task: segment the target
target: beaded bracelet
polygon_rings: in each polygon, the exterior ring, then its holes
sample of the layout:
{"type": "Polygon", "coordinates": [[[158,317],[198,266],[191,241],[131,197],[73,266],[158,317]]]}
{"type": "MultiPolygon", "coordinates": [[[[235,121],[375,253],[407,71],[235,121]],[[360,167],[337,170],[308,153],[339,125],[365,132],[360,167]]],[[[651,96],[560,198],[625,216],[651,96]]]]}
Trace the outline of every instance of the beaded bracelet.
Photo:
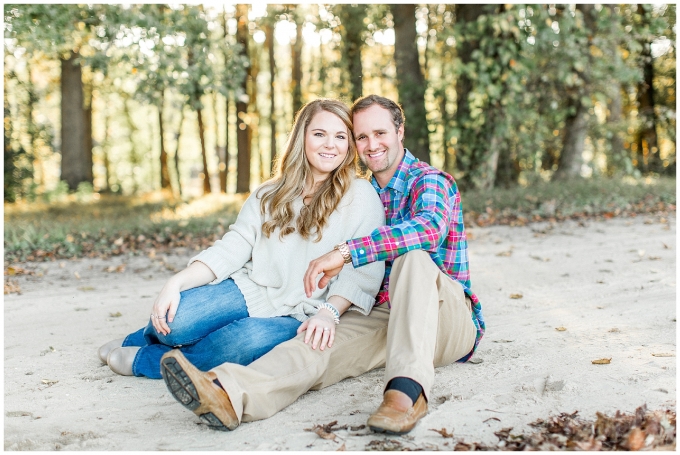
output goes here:
{"type": "Polygon", "coordinates": [[[318,306],[318,310],[325,309],[329,310],[333,314],[335,325],[339,324],[339,320],[340,316],[339,311],[331,304],[327,302],[323,302],[318,306]]]}

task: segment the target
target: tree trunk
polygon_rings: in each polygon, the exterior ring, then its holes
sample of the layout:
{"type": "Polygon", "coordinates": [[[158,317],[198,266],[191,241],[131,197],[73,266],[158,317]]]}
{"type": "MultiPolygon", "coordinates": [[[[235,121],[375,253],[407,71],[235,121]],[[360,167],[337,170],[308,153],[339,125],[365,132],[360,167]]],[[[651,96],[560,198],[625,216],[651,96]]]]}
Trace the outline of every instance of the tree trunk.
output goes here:
{"type": "Polygon", "coordinates": [[[227,194],[227,184],[229,161],[229,134],[230,126],[229,121],[230,101],[229,92],[225,96],[225,144],[223,152],[220,156],[220,166],[219,170],[220,190],[223,193],[227,194]]]}
{"type": "Polygon", "coordinates": [[[361,57],[361,51],[364,43],[362,34],[366,29],[365,21],[367,4],[351,5],[347,4],[338,6],[338,15],[342,24],[342,40],[345,52],[343,57],[347,62],[347,67],[351,88],[351,96],[353,101],[361,97],[363,92],[362,85],[363,67],[361,57]]]}
{"type": "Polygon", "coordinates": [[[249,55],[251,64],[249,68],[251,84],[249,84],[249,89],[248,96],[249,102],[248,113],[250,134],[249,139],[251,150],[256,156],[257,166],[259,170],[259,181],[262,182],[264,177],[264,162],[262,154],[262,148],[260,142],[261,137],[259,128],[260,114],[257,103],[259,96],[257,80],[259,75],[260,68],[261,52],[262,48],[256,44],[249,47],[250,51],[249,55]]]}
{"type": "MultiPolygon", "coordinates": [[[[225,93],[225,141],[224,150],[220,157],[219,171],[220,191],[226,194],[227,192],[227,181],[229,165],[229,134],[230,126],[229,122],[230,100],[230,93],[227,89],[225,93]]],[[[227,49],[231,44],[228,38],[228,31],[226,6],[223,6],[223,12],[222,17],[223,21],[224,55],[225,63],[229,60],[227,49]]]]}
{"type": "Polygon", "coordinates": [[[297,113],[302,106],[302,93],[301,89],[302,79],[302,33],[303,21],[299,12],[299,5],[295,5],[295,10],[293,15],[296,23],[296,40],[292,47],[292,76],[291,87],[293,107],[293,116],[297,113]]]}
{"type": "Polygon", "coordinates": [[[91,165],[88,171],[88,162],[85,149],[85,137],[86,131],[84,107],[84,101],[81,66],[76,61],[78,54],[71,54],[69,59],[61,59],[61,171],[61,179],[66,181],[70,190],[75,190],[81,182],[92,182],[91,176],[92,174],[91,165]]]}
{"type": "Polygon", "coordinates": [[[412,145],[409,149],[415,157],[428,162],[430,161],[429,136],[425,105],[425,93],[426,85],[419,60],[415,19],[415,4],[394,4],[390,6],[394,20],[395,42],[395,56],[397,75],[399,99],[407,120],[405,127],[405,144],[412,145]]]}
{"type": "MultiPolygon", "coordinates": [[[[653,84],[654,74],[653,59],[651,55],[651,42],[642,42],[643,51],[642,52],[644,80],[639,83],[637,88],[638,98],[638,114],[641,122],[638,143],[638,154],[642,154],[642,159],[638,159],[638,168],[643,172],[661,172],[663,169],[659,155],[658,139],[657,132],[657,120],[655,111],[654,88],[653,84]]],[[[646,16],[650,13],[645,11],[643,5],[639,5],[638,8],[644,11],[643,16],[646,23],[650,22],[646,16]]]]}
{"type": "Polygon", "coordinates": [[[171,181],[168,167],[167,156],[164,141],[164,123],[163,118],[164,96],[164,89],[162,89],[160,93],[160,97],[158,109],[158,115],[160,142],[160,179],[161,189],[168,189],[172,191],[171,181]]]}
{"type": "MultiPolygon", "coordinates": [[[[128,94],[123,94],[123,113],[129,128],[130,148],[129,161],[133,170],[134,170],[135,166],[141,163],[141,157],[137,150],[138,142],[135,137],[137,135],[138,129],[136,123],[133,121],[129,104],[130,98],[128,94]]],[[[134,172],[132,174],[132,180],[133,184],[132,193],[137,194],[139,187],[139,183],[134,172]]]]}
{"type": "Polygon", "coordinates": [[[174,157],[174,163],[175,171],[177,178],[177,184],[178,192],[180,199],[182,196],[182,192],[181,177],[179,165],[179,148],[182,126],[184,119],[184,109],[182,106],[180,109],[180,119],[178,128],[175,139],[176,141],[174,157]]]}
{"type": "Polygon", "coordinates": [[[85,132],[83,139],[84,143],[83,148],[84,157],[87,182],[92,183],[94,182],[93,175],[93,134],[92,136],[93,94],[92,85],[91,82],[84,86],[85,90],[84,95],[84,104],[83,109],[85,132]]]}
{"type": "Polygon", "coordinates": [[[270,135],[270,170],[269,175],[272,176],[275,166],[277,150],[276,137],[276,121],[275,84],[276,70],[274,48],[274,28],[271,22],[268,22],[265,28],[266,44],[268,52],[270,82],[269,86],[270,92],[270,113],[269,117],[270,135]]]}
{"type": "MultiPolygon", "coordinates": [[[[626,172],[633,171],[627,168],[626,162],[628,159],[624,145],[623,135],[625,132],[622,124],[623,112],[623,106],[622,89],[621,84],[616,81],[612,81],[611,94],[611,100],[609,108],[609,116],[608,121],[609,125],[612,130],[612,136],[610,144],[612,160],[626,172]]],[[[608,171],[611,166],[608,165],[608,171]]]]}
{"type": "MultiPolygon", "coordinates": [[[[565,180],[579,177],[583,161],[582,154],[584,150],[587,134],[588,108],[582,104],[582,98],[590,96],[588,68],[581,74],[584,81],[582,89],[571,96],[569,103],[574,112],[566,118],[562,149],[558,163],[558,168],[553,176],[553,180],[565,180]]],[[[584,19],[584,26],[588,31],[590,46],[597,31],[595,17],[596,11],[593,4],[579,4],[575,8],[580,11],[584,19]]],[[[583,52],[589,52],[587,48],[583,52]]]]}
{"type": "MultiPolygon", "coordinates": [[[[250,190],[250,172],[251,158],[249,126],[246,120],[248,112],[248,81],[250,77],[250,68],[248,68],[241,85],[242,95],[237,97],[236,109],[237,111],[237,146],[238,150],[237,163],[237,172],[236,193],[248,193],[250,190]]],[[[248,24],[248,6],[240,3],[237,7],[237,39],[242,47],[241,54],[248,59],[248,44],[249,39],[248,24]]]]}
{"type": "Polygon", "coordinates": [[[210,177],[208,168],[206,147],[205,142],[205,129],[202,117],[202,109],[198,108],[200,109],[196,109],[198,124],[199,134],[201,146],[202,161],[203,171],[203,194],[211,194],[210,177]]]}
{"type": "Polygon", "coordinates": [[[567,117],[565,124],[565,132],[563,142],[563,146],[558,163],[558,168],[553,176],[553,180],[565,180],[580,176],[581,168],[583,162],[582,158],[587,132],[588,108],[581,103],[580,99],[572,101],[576,110],[575,113],[567,117]]]}
{"type": "Polygon", "coordinates": [[[109,192],[111,187],[111,167],[109,159],[109,153],[110,139],[109,135],[110,121],[110,114],[108,109],[104,109],[104,136],[101,147],[102,153],[102,158],[104,166],[104,186],[101,190],[105,192],[109,192]]]}
{"type": "MultiPolygon", "coordinates": [[[[471,114],[469,99],[474,87],[474,82],[465,74],[461,74],[456,81],[456,123],[459,134],[455,149],[456,157],[456,167],[460,175],[459,182],[463,187],[474,186],[478,183],[476,179],[481,172],[480,166],[484,159],[489,147],[485,146],[480,151],[479,142],[479,136],[482,132],[472,127],[470,118],[471,114]]],[[[458,4],[455,9],[456,21],[463,25],[475,23],[481,15],[495,14],[497,5],[465,4],[458,4]]],[[[464,41],[456,45],[457,54],[461,65],[474,64],[473,53],[479,49],[479,43],[475,36],[467,36],[464,41]]]]}
{"type": "Polygon", "coordinates": [[[443,166],[443,170],[453,176],[454,158],[455,158],[450,147],[450,133],[449,116],[446,108],[448,99],[447,100],[446,90],[442,90],[440,94],[439,103],[443,132],[443,151],[444,155],[443,166]]]}

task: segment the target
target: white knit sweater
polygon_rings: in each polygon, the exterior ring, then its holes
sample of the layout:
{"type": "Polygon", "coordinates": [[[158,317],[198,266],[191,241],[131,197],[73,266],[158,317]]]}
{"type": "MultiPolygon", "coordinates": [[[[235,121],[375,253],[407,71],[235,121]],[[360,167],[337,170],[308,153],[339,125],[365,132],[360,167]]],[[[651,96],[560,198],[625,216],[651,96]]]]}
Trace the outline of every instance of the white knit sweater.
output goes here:
{"type": "MultiPolygon", "coordinates": [[[[367,180],[355,179],[336,209],[331,215],[324,229],[322,238],[318,243],[314,234],[306,241],[296,231],[280,239],[278,228],[267,237],[262,234],[262,224],[271,217],[260,213],[260,187],[248,197],[230,230],[212,246],[192,258],[189,262],[200,261],[207,265],[217,277],[211,284],[216,284],[231,277],[244,295],[250,317],[292,316],[301,322],[318,312],[318,305],[333,295],[338,295],[352,302],[351,310],[355,310],[367,315],[373,307],[375,296],[379,290],[384,276],[384,262],[378,261],[355,269],[352,264],[346,264],[338,276],[334,277],[325,289],[316,289],[310,298],[305,297],[303,278],[310,261],[332,250],[335,245],[353,238],[366,236],[385,222],[384,208],[376,192],[367,180]]],[[[304,205],[300,196],[292,205],[297,214],[304,205]]]]}

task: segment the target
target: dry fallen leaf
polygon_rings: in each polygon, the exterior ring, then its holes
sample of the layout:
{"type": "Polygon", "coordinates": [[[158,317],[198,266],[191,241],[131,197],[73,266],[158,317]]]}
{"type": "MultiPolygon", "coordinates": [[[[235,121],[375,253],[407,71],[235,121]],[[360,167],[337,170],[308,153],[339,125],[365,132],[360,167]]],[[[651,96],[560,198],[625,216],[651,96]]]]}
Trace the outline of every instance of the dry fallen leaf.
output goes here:
{"type": "Polygon", "coordinates": [[[519,293],[514,293],[510,295],[511,300],[512,299],[521,299],[523,298],[523,294],[519,293]]]}
{"type": "Polygon", "coordinates": [[[77,279],[81,279],[81,278],[80,274],[76,271],[75,270],[74,275],[77,279]]]}
{"type": "Polygon", "coordinates": [[[567,329],[565,327],[561,326],[560,327],[556,327],[555,330],[558,331],[566,331],[567,329]]]}
{"type": "Polygon", "coordinates": [[[442,437],[447,438],[453,438],[453,433],[449,433],[444,427],[439,430],[437,429],[430,429],[430,431],[433,431],[439,433],[442,437]]]}
{"type": "Polygon", "coordinates": [[[323,425],[316,424],[313,428],[306,428],[305,431],[311,431],[316,433],[320,437],[324,439],[331,440],[335,440],[337,436],[332,432],[333,427],[337,424],[337,420],[330,423],[323,425]]]}
{"type": "Polygon", "coordinates": [[[646,434],[642,429],[638,428],[633,428],[630,432],[627,441],[627,446],[629,450],[633,451],[637,451],[643,448],[645,444],[646,434]]]}
{"type": "Polygon", "coordinates": [[[341,447],[340,447],[335,451],[346,451],[346,446],[344,442],[341,447]]]}
{"type": "Polygon", "coordinates": [[[20,275],[34,275],[35,273],[18,266],[9,266],[5,271],[5,275],[11,275],[9,276],[20,275]]]}
{"type": "Polygon", "coordinates": [[[121,237],[117,239],[112,243],[116,246],[122,246],[124,242],[124,239],[121,237]]]}
{"type": "Polygon", "coordinates": [[[621,331],[621,330],[617,328],[613,328],[609,330],[609,332],[614,333],[620,333],[621,331]]]}
{"type": "Polygon", "coordinates": [[[611,358],[601,358],[603,359],[599,359],[591,361],[592,364],[596,364],[600,365],[609,364],[611,363],[611,358]]]}
{"type": "Polygon", "coordinates": [[[503,257],[508,257],[512,255],[512,250],[507,250],[509,251],[500,252],[496,254],[496,256],[503,257]]]}
{"type": "Polygon", "coordinates": [[[9,280],[4,282],[4,293],[5,295],[13,293],[21,294],[21,289],[19,283],[15,280],[9,280]]]}
{"type": "Polygon", "coordinates": [[[91,286],[83,286],[76,288],[81,291],[91,291],[95,290],[95,288],[91,286]]]}
{"type": "Polygon", "coordinates": [[[122,313],[118,312],[114,313],[110,313],[109,316],[112,317],[121,317],[122,315],[122,313]]]}
{"type": "Polygon", "coordinates": [[[652,356],[659,357],[675,357],[675,354],[673,353],[653,353],[652,356]]]}

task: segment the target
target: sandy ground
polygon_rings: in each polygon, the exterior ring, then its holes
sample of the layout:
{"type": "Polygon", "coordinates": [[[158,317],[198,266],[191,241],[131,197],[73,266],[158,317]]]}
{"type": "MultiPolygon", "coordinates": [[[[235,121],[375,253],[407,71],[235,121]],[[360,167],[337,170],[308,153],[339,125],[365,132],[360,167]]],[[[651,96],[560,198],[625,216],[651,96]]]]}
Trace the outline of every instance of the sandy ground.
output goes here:
{"type": "MultiPolygon", "coordinates": [[[[535,419],[578,410],[581,417],[594,418],[596,412],[633,411],[645,402],[650,409],[676,409],[676,221],[642,216],[636,218],[509,227],[470,228],[470,257],[473,287],[483,304],[488,330],[474,359],[482,363],[455,364],[437,370],[429,413],[408,436],[394,437],[404,448],[449,449],[457,441],[497,443],[494,432],[508,426],[524,432],[535,419]],[[430,429],[444,428],[455,436],[448,440],[430,429]],[[609,365],[591,364],[592,360],[612,359],[609,365]]],[[[36,274],[15,277],[22,293],[4,297],[4,450],[328,450],[364,450],[371,441],[383,441],[387,437],[352,428],[362,424],[381,401],[382,369],[305,395],[269,420],[243,424],[234,432],[223,433],[210,430],[171,397],[162,381],[118,376],[96,358],[97,347],[138,328],[145,322],[155,295],[174,268],[181,269],[192,252],[185,250],[167,256],[18,264],[36,274]],[[334,421],[351,427],[337,432],[336,440],[326,440],[304,429],[334,421]]]]}

